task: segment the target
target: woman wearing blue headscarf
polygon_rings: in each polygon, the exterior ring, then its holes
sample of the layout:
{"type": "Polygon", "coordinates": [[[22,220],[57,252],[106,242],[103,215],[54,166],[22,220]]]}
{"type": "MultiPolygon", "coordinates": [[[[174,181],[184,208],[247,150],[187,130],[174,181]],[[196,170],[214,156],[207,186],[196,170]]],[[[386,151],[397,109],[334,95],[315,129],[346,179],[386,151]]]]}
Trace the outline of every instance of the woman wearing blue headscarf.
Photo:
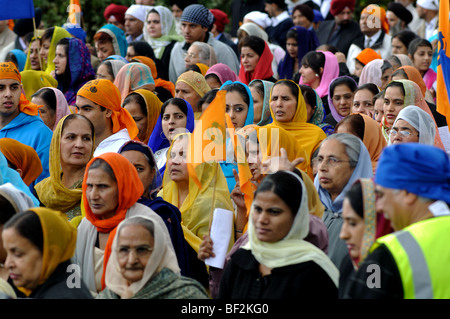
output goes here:
{"type": "MultiPolygon", "coordinates": [[[[230,81],[226,81],[219,90],[226,90],[226,111],[230,116],[231,120],[236,131],[248,125],[253,125],[254,115],[253,98],[249,87],[244,83],[237,81],[234,82],[230,81]]],[[[230,192],[235,188],[235,180],[233,172],[233,168],[238,172],[238,167],[235,160],[234,151],[231,141],[228,137],[227,140],[227,154],[226,156],[227,160],[220,163],[223,172],[227,180],[228,187],[230,192]]]]}
{"type": "Polygon", "coordinates": [[[123,57],[127,56],[126,55],[128,44],[124,31],[118,27],[112,24],[107,24],[100,28],[96,33],[94,37],[96,52],[97,50],[97,56],[101,62],[102,61],[112,55],[118,55],[123,57]]]}
{"type": "MultiPolygon", "coordinates": [[[[161,111],[152,133],[149,139],[148,145],[149,145],[154,154],[161,178],[163,178],[166,165],[167,153],[173,139],[178,133],[189,132],[193,133],[194,125],[194,113],[191,105],[187,101],[180,98],[173,98],[166,101],[161,107],[161,111]]],[[[157,182],[162,182],[162,180],[157,182]]]]}
{"type": "Polygon", "coordinates": [[[337,133],[329,136],[322,142],[316,159],[318,170],[314,180],[314,184],[318,192],[321,201],[325,207],[325,211],[323,216],[323,220],[328,229],[329,239],[328,255],[339,269],[342,261],[348,254],[348,250],[344,241],[339,238],[340,231],[343,221],[342,216],[343,202],[346,194],[356,180],[360,178],[373,178],[372,162],[368,150],[360,139],[353,135],[345,133],[337,133]]]}

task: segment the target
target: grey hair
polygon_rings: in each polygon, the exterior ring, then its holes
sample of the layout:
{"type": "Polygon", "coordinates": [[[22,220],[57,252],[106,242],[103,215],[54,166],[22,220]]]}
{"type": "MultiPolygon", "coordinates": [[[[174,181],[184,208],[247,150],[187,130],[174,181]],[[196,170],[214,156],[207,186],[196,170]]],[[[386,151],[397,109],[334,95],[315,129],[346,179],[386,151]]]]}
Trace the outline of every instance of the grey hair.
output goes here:
{"type": "Polygon", "coordinates": [[[154,231],[155,227],[153,221],[150,220],[146,218],[139,216],[135,216],[127,218],[121,223],[119,230],[119,234],[124,227],[132,225],[140,225],[147,229],[152,236],[153,238],[154,236],[154,231]]]}
{"type": "Polygon", "coordinates": [[[336,134],[329,135],[322,143],[328,140],[332,140],[335,139],[342,143],[345,147],[345,149],[346,153],[349,158],[351,167],[356,167],[359,158],[361,147],[361,140],[357,137],[351,134],[345,133],[334,133],[336,134]]]}
{"type": "Polygon", "coordinates": [[[212,46],[208,44],[203,42],[196,41],[191,44],[191,46],[195,46],[199,48],[199,54],[200,62],[210,67],[213,65],[218,63],[217,57],[214,49],[212,46]]]}

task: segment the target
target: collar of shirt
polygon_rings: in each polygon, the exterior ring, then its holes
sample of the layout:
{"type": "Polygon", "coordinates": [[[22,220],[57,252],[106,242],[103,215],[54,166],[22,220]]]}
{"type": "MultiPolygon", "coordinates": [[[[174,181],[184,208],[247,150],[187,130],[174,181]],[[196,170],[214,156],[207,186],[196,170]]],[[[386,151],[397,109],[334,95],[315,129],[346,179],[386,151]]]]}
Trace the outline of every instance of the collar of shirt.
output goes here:
{"type": "Polygon", "coordinates": [[[271,18],[272,24],[271,26],[274,27],[278,25],[279,23],[288,18],[290,18],[289,14],[287,10],[286,10],[277,16],[271,18]]]}
{"type": "Polygon", "coordinates": [[[365,45],[370,38],[370,45],[371,47],[377,40],[381,34],[382,32],[381,28],[378,32],[371,37],[369,38],[370,37],[365,36],[365,43],[364,41],[365,45]]]}

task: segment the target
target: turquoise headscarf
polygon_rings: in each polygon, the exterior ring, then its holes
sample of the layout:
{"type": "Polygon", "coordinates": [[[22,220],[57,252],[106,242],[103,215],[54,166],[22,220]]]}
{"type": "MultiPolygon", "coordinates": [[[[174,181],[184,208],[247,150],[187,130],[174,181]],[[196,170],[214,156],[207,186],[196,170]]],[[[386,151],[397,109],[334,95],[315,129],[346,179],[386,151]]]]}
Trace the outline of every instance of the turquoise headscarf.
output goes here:
{"type": "Polygon", "coordinates": [[[113,39],[113,45],[115,52],[116,55],[121,55],[119,56],[125,57],[126,55],[128,44],[124,31],[118,27],[112,24],[107,24],[100,28],[97,32],[102,32],[106,33],[112,37],[113,39]]]}
{"type": "Polygon", "coordinates": [[[274,84],[274,83],[269,81],[257,79],[253,80],[249,83],[250,87],[252,83],[260,81],[263,85],[264,89],[263,106],[261,114],[261,118],[259,122],[255,125],[262,126],[272,123],[272,118],[270,110],[270,95],[271,89],[274,84]]]}

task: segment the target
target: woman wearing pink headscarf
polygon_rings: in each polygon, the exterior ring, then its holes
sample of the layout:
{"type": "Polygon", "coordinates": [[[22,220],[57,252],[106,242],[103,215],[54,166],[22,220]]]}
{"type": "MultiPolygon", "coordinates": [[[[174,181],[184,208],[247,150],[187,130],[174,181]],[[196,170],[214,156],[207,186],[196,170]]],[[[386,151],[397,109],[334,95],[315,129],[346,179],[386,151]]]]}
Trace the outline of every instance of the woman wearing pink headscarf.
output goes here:
{"type": "Polygon", "coordinates": [[[205,79],[208,84],[211,88],[220,88],[225,82],[230,81],[234,82],[240,80],[236,74],[228,65],[221,63],[217,63],[209,68],[205,75],[205,79]]]}
{"type": "Polygon", "coordinates": [[[63,93],[59,89],[51,87],[45,87],[40,89],[35,93],[32,96],[31,102],[39,105],[43,105],[39,109],[40,116],[46,125],[53,131],[56,127],[59,121],[60,120],[67,115],[72,113],[69,107],[66,99],[63,93]]]}

